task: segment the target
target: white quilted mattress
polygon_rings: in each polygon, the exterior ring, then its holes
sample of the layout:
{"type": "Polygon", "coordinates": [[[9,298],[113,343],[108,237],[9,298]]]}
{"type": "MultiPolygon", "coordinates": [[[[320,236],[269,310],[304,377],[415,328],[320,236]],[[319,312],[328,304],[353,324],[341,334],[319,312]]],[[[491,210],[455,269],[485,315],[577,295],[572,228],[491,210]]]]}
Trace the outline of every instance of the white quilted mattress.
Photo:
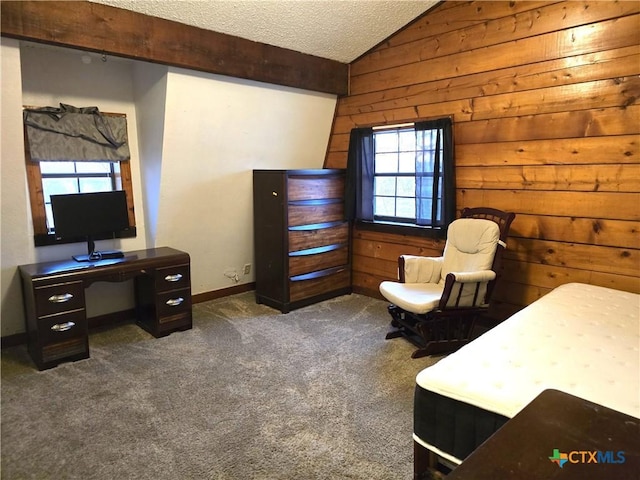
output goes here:
{"type": "Polygon", "coordinates": [[[512,418],[542,391],[551,388],[563,391],[635,417],[640,418],[640,295],[586,284],[572,283],[562,285],[474,341],[417,374],[416,382],[421,388],[512,418]]]}

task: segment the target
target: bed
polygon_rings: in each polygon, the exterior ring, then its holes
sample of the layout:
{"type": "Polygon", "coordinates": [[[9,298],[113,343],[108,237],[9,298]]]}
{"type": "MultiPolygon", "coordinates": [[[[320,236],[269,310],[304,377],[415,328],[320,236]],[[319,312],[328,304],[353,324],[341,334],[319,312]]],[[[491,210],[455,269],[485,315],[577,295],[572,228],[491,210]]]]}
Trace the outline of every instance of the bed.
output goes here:
{"type": "Polygon", "coordinates": [[[560,286],[459,350],[420,372],[416,378],[414,413],[415,471],[417,479],[437,459],[446,465],[455,467],[478,446],[545,389],[560,390],[640,419],[640,295],[586,284],[569,283],[560,286]]]}

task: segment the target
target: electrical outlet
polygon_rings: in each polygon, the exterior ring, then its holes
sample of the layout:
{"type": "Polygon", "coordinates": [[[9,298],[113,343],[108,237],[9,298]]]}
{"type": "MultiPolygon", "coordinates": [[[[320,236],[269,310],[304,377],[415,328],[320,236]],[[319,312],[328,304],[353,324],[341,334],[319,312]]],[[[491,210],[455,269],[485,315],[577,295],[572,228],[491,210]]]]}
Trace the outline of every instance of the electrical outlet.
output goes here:
{"type": "Polygon", "coordinates": [[[244,265],[243,270],[244,275],[249,275],[251,271],[251,265],[252,264],[248,263],[244,265]]]}

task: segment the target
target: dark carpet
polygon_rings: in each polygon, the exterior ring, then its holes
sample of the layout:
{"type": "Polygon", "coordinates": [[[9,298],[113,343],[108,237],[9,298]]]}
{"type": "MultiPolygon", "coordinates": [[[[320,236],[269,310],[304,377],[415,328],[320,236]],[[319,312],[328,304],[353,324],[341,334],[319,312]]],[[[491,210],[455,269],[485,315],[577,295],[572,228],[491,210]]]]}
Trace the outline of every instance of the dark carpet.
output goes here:
{"type": "Polygon", "coordinates": [[[194,305],[194,329],[155,339],[131,323],[90,333],[90,358],[38,373],[27,355],[25,345],[2,350],[1,419],[2,479],[340,479],[412,479],[412,405],[415,374],[439,358],[410,359],[414,347],[402,339],[384,340],[390,322],[385,302],[358,295],[343,296],[285,314],[256,303],[252,292],[194,305]]]}

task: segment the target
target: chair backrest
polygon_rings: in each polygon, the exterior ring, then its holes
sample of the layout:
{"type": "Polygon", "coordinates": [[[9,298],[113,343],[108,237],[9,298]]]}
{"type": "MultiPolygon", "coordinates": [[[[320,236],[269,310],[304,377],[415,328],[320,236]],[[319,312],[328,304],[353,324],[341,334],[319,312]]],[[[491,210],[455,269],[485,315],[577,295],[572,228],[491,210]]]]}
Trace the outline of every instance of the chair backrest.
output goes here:
{"type": "MultiPolygon", "coordinates": [[[[467,219],[475,219],[489,221],[493,222],[498,228],[498,240],[493,251],[493,257],[490,269],[496,273],[496,278],[488,284],[484,296],[484,303],[489,304],[496,284],[501,274],[501,268],[502,254],[506,247],[506,241],[511,224],[515,218],[515,214],[511,212],[506,212],[492,208],[480,207],[478,208],[466,208],[462,210],[460,220],[467,219]]],[[[445,286],[445,292],[442,298],[449,298],[451,286],[445,286]]],[[[440,305],[440,308],[444,308],[447,303],[440,305]]],[[[449,242],[449,238],[445,247],[445,252],[449,242]]],[[[494,229],[492,235],[495,235],[495,227],[494,229]]],[[[447,273],[455,270],[449,269],[447,273]]],[[[446,267],[443,264],[443,272],[446,267]]],[[[445,272],[442,276],[446,276],[445,272]]]]}
{"type": "Polygon", "coordinates": [[[441,275],[441,283],[445,280],[448,273],[453,272],[474,272],[484,270],[488,270],[492,268],[500,237],[500,228],[495,222],[486,219],[470,218],[460,218],[451,223],[448,228],[441,275]]]}
{"type": "Polygon", "coordinates": [[[476,208],[464,208],[461,213],[461,218],[475,218],[491,220],[499,226],[500,230],[500,239],[502,242],[506,242],[510,227],[511,224],[515,218],[515,214],[511,212],[507,212],[487,207],[480,207],[476,208]]]}
{"type": "MultiPolygon", "coordinates": [[[[479,207],[475,208],[464,208],[461,213],[461,218],[473,218],[490,220],[494,222],[499,226],[500,232],[500,239],[491,269],[496,272],[497,276],[500,276],[503,252],[506,248],[506,243],[511,224],[515,218],[515,213],[511,212],[505,212],[497,209],[486,207],[479,207]]],[[[497,279],[491,283],[487,298],[490,298],[494,286],[497,279]]]]}

